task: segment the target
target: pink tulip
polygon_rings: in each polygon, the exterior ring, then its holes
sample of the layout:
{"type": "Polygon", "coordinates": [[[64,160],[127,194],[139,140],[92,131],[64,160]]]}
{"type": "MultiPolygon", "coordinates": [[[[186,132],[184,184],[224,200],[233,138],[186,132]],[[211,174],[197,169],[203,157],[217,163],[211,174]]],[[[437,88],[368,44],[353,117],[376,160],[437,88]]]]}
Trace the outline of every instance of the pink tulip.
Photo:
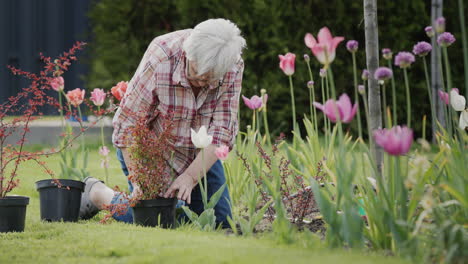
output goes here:
{"type": "Polygon", "coordinates": [[[251,97],[251,99],[246,98],[248,97],[242,96],[244,102],[250,109],[254,110],[260,108],[262,105],[262,98],[257,96],[258,95],[255,95],[251,97]]]}
{"type": "Polygon", "coordinates": [[[91,99],[96,106],[100,106],[103,105],[104,101],[106,97],[106,93],[101,89],[95,88],[91,94],[91,99]]]}
{"type": "Polygon", "coordinates": [[[358,105],[356,103],[352,106],[349,96],[346,94],[342,94],[339,99],[336,103],[334,99],[330,99],[326,101],[325,106],[317,102],[314,102],[313,105],[320,110],[333,122],[337,122],[337,118],[336,114],[338,110],[340,122],[347,123],[351,122],[355,115],[356,114],[358,105]]]}
{"type": "Polygon", "coordinates": [[[54,78],[50,81],[50,85],[55,91],[59,92],[63,90],[64,88],[64,81],[63,77],[59,76],[59,77],[54,78]]]}
{"type": "MultiPolygon", "coordinates": [[[[443,91],[439,89],[438,94],[441,100],[447,105],[449,104],[449,97],[448,93],[443,91]]],[[[452,91],[454,91],[458,93],[459,93],[459,90],[456,88],[452,88],[452,91]]]]}
{"type": "Polygon", "coordinates": [[[225,145],[222,145],[215,149],[215,154],[219,160],[225,160],[227,157],[229,153],[229,147],[225,145]]]}
{"type": "Polygon", "coordinates": [[[344,41],[344,37],[333,37],[330,31],[327,27],[323,27],[318,34],[318,43],[311,33],[307,33],[304,38],[306,46],[309,47],[314,55],[321,64],[328,65],[334,61],[335,57],[335,53],[336,49],[340,42],[344,41]]]}
{"type": "Polygon", "coordinates": [[[288,76],[290,76],[294,74],[295,70],[295,61],[296,55],[292,53],[287,53],[284,55],[279,55],[280,62],[279,66],[284,73],[288,76]]]}
{"type": "Polygon", "coordinates": [[[76,107],[80,105],[83,101],[85,96],[85,90],[82,90],[78,88],[75,89],[67,92],[66,97],[67,95],[67,100],[74,106],[76,107]]]}
{"type": "Polygon", "coordinates": [[[374,136],[376,143],[384,149],[384,151],[391,155],[395,156],[402,155],[406,154],[409,150],[413,141],[413,131],[406,126],[400,127],[402,126],[396,126],[390,129],[379,129],[374,131],[374,136]]]}
{"type": "Polygon", "coordinates": [[[127,82],[122,81],[118,83],[113,87],[111,88],[111,92],[114,96],[116,99],[120,101],[123,97],[124,96],[127,89],[127,82]]]}
{"type": "Polygon", "coordinates": [[[107,147],[108,146],[101,146],[99,149],[99,154],[102,156],[109,156],[107,155],[111,152],[110,151],[107,147]]]}

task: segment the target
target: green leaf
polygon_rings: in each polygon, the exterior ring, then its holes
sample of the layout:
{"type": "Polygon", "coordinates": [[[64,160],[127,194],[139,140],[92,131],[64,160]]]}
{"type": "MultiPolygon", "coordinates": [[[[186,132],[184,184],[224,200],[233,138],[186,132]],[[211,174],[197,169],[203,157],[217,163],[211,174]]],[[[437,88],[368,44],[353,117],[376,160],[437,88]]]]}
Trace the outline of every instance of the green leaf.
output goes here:
{"type": "Polygon", "coordinates": [[[226,183],[224,183],[210,198],[210,200],[207,205],[206,204],[205,210],[210,209],[215,207],[222,195],[226,187],[226,183]]]}

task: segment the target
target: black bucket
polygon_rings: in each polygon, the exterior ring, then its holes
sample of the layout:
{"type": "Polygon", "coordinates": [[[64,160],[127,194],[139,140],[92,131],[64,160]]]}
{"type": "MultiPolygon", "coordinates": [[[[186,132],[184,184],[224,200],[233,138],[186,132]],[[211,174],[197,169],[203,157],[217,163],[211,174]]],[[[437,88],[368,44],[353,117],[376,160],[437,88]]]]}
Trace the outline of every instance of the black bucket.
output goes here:
{"type": "Polygon", "coordinates": [[[0,233],[7,232],[23,232],[25,225],[26,209],[29,202],[29,197],[21,196],[7,196],[0,199],[0,233]]]}
{"type": "Polygon", "coordinates": [[[176,212],[175,208],[178,201],[178,198],[156,198],[158,199],[144,200],[140,200],[137,205],[133,208],[133,220],[135,224],[139,225],[152,227],[159,226],[163,228],[175,228],[176,219],[175,216],[176,212]]]}
{"type": "Polygon", "coordinates": [[[85,185],[83,182],[79,181],[63,179],[59,179],[60,185],[60,189],[54,180],[49,179],[47,180],[43,180],[36,182],[36,188],[39,193],[41,220],[54,222],[55,221],[74,222],[78,221],[78,219],[81,201],[81,196],[85,185]]]}

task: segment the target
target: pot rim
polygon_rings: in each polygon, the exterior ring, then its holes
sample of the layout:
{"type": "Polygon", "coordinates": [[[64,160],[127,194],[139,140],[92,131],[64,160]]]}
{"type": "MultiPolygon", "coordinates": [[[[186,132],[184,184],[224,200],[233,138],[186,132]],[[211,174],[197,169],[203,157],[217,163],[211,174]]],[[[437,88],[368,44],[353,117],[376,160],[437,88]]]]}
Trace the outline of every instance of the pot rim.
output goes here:
{"type": "Polygon", "coordinates": [[[155,207],[174,206],[177,204],[178,200],[175,196],[174,198],[160,198],[144,200],[138,200],[138,203],[133,207],[155,207]]]}
{"type": "MultiPolygon", "coordinates": [[[[56,179],[60,182],[63,187],[67,187],[79,189],[79,190],[84,191],[85,183],[81,181],[74,180],[68,179],[56,179]]],[[[36,182],[35,181],[36,189],[37,190],[48,188],[57,188],[57,186],[53,181],[53,179],[47,179],[43,180],[40,180],[36,182]]]]}
{"type": "Polygon", "coordinates": [[[12,196],[8,196],[0,198],[0,206],[4,207],[11,206],[25,206],[29,204],[29,202],[30,198],[26,196],[14,195],[10,195],[12,196]]]}

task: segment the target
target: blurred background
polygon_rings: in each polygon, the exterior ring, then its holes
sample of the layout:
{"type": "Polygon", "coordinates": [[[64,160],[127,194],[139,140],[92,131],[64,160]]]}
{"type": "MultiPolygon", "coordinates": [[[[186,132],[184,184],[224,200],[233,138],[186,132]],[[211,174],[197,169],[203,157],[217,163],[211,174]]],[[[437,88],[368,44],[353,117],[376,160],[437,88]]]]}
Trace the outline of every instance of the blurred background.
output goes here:
{"type": "MultiPolygon", "coordinates": [[[[357,54],[358,74],[365,68],[364,25],[362,0],[252,0],[248,1],[216,0],[195,1],[189,0],[0,0],[0,103],[29,84],[25,80],[11,74],[5,66],[10,65],[29,71],[38,72],[41,68],[39,52],[54,57],[67,50],[77,41],[84,41],[89,44],[78,55],[78,60],[65,75],[65,89],[86,88],[88,96],[94,87],[108,90],[118,82],[131,78],[147,46],[154,37],[171,31],[193,27],[203,20],[220,17],[229,19],[238,25],[247,41],[248,48],[244,51],[245,68],[242,94],[248,97],[260,93],[260,89],[265,88],[269,96],[268,106],[270,127],[274,135],[291,130],[291,110],[288,79],[278,67],[279,62],[278,55],[290,52],[296,53],[296,72],[293,77],[295,89],[297,117],[302,119],[304,114],[309,115],[309,96],[306,84],[309,79],[303,54],[310,54],[315,83],[320,83],[318,75],[320,66],[304,43],[304,36],[308,31],[315,36],[323,26],[328,26],[333,35],[345,37],[345,41],[339,45],[336,59],[332,65],[338,93],[346,92],[354,98],[351,54],[345,49],[345,42],[353,38],[361,44],[357,54]]],[[[390,1],[378,1],[378,11],[380,48],[391,48],[395,55],[399,51],[412,51],[413,45],[419,41],[430,41],[423,30],[431,23],[431,0],[394,0],[390,1]]],[[[447,30],[453,33],[458,40],[449,49],[454,84],[464,94],[462,48],[457,1],[444,1],[443,13],[447,21],[447,30]]],[[[409,72],[412,95],[414,128],[418,137],[422,130],[422,116],[431,113],[426,93],[422,62],[418,59],[409,72]]],[[[403,74],[399,69],[394,68],[398,94],[398,105],[405,105],[403,74]]],[[[250,121],[251,113],[241,102],[241,131],[250,121]]],[[[55,109],[47,109],[45,114],[52,115],[57,114],[55,109]]],[[[357,131],[357,125],[355,121],[348,127],[353,131],[357,131]]],[[[316,94],[320,97],[320,88],[316,85],[316,94]]],[[[387,62],[381,59],[380,63],[383,67],[387,62]]],[[[401,122],[405,119],[404,114],[400,114],[401,122]]]]}

